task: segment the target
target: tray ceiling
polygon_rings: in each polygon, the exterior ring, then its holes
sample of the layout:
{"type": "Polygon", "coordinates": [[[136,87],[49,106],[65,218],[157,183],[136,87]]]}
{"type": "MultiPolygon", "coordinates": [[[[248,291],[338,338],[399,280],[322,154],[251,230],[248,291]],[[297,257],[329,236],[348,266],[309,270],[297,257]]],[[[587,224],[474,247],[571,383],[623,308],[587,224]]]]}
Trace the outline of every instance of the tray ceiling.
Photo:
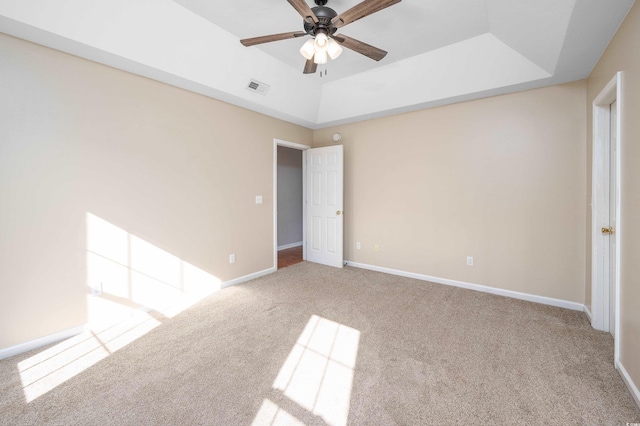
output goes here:
{"type": "MultiPolygon", "coordinates": [[[[347,49],[339,58],[326,64],[326,76],[302,74],[304,60],[298,51],[305,38],[282,41],[246,48],[238,42],[243,38],[301,30],[302,19],[286,0],[237,0],[231,1],[181,0],[0,0],[0,31],[35,42],[312,128],[322,127],[503,93],[586,78],[635,0],[627,0],[407,0],[344,27],[339,32],[388,51],[388,56],[379,63],[347,49]],[[245,88],[252,78],[272,86],[266,96],[251,92],[245,88]]],[[[329,0],[328,6],[340,13],[357,4],[359,0],[329,0]]]]}

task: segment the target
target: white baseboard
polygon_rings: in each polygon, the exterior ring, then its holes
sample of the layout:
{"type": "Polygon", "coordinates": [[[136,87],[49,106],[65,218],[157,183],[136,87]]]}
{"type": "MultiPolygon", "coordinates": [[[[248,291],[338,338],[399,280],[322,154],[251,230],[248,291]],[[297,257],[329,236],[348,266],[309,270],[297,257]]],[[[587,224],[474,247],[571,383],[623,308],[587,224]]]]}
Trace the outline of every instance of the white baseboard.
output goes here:
{"type": "Polygon", "coordinates": [[[277,267],[273,267],[254,273],[250,274],[225,282],[221,284],[221,288],[224,288],[240,284],[272,273],[277,271],[277,267]]]}
{"type": "Polygon", "coordinates": [[[303,246],[303,241],[298,242],[279,246],[277,248],[278,251],[289,249],[291,248],[303,246]]]}
{"type": "Polygon", "coordinates": [[[588,318],[590,324],[592,321],[592,314],[588,306],[586,305],[584,305],[584,312],[588,318]]]}
{"type": "Polygon", "coordinates": [[[0,360],[4,359],[35,349],[54,343],[56,343],[79,334],[85,331],[85,325],[76,327],[46,336],[23,343],[0,350],[0,360]]]}
{"type": "Polygon", "coordinates": [[[639,408],[640,408],[640,392],[638,388],[633,381],[624,367],[621,362],[618,361],[616,364],[616,368],[617,368],[622,378],[639,408]]]}
{"type": "Polygon", "coordinates": [[[347,265],[350,266],[404,277],[446,285],[458,287],[481,292],[523,300],[558,307],[579,311],[584,311],[584,305],[579,303],[558,299],[507,290],[490,287],[482,285],[453,280],[441,278],[376,266],[347,261],[347,265]]]}

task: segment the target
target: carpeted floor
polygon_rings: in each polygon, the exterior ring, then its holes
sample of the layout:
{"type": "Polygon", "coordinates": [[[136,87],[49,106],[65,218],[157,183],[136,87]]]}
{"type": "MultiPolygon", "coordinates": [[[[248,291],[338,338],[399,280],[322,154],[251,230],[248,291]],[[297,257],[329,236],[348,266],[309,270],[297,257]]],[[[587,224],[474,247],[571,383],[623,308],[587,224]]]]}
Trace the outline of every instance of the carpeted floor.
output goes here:
{"type": "Polygon", "coordinates": [[[348,267],[341,270],[303,262],[252,282],[222,290],[174,318],[159,318],[161,325],[27,404],[18,369],[46,347],[0,362],[0,425],[72,425],[177,424],[238,425],[263,424],[363,424],[586,425],[617,425],[640,421],[640,412],[612,364],[614,342],[609,334],[593,330],[582,313],[348,267]]]}

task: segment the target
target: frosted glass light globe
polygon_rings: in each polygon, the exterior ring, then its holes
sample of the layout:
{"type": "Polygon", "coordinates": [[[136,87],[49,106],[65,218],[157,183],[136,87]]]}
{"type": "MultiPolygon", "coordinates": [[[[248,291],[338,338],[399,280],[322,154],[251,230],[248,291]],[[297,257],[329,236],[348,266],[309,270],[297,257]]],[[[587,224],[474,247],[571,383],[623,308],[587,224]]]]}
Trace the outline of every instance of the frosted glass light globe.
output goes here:
{"type": "Polygon", "coordinates": [[[326,64],[328,60],[328,56],[326,51],[316,51],[314,58],[314,62],[317,64],[321,65],[326,64]]]}
{"type": "Polygon", "coordinates": [[[320,33],[316,35],[315,41],[315,45],[316,53],[319,51],[326,51],[326,50],[328,46],[328,39],[327,35],[323,33],[320,33]]]}
{"type": "Polygon", "coordinates": [[[303,45],[300,50],[300,52],[305,59],[310,60],[312,59],[315,53],[314,40],[312,39],[308,39],[303,45]]]}
{"type": "Polygon", "coordinates": [[[334,60],[338,58],[343,51],[343,49],[334,39],[330,38],[328,40],[328,44],[327,51],[332,60],[334,60]]]}

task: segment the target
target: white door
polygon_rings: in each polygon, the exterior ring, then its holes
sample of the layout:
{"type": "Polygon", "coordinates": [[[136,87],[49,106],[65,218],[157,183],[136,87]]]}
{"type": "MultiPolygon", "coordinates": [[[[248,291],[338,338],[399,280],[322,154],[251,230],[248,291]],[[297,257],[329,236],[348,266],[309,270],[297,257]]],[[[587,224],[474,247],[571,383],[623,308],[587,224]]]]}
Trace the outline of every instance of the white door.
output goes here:
{"type": "Polygon", "coordinates": [[[308,261],[341,268],[343,267],[343,145],[326,147],[307,150],[307,165],[306,169],[307,177],[307,227],[307,244],[306,255],[308,261]]]}
{"type": "Polygon", "coordinates": [[[609,235],[609,310],[609,331],[615,337],[616,276],[616,229],[617,225],[616,220],[617,195],[616,191],[617,183],[617,172],[616,168],[617,160],[617,102],[611,104],[611,112],[610,116],[611,120],[610,127],[611,133],[610,137],[609,180],[609,226],[612,231],[609,235]]]}

